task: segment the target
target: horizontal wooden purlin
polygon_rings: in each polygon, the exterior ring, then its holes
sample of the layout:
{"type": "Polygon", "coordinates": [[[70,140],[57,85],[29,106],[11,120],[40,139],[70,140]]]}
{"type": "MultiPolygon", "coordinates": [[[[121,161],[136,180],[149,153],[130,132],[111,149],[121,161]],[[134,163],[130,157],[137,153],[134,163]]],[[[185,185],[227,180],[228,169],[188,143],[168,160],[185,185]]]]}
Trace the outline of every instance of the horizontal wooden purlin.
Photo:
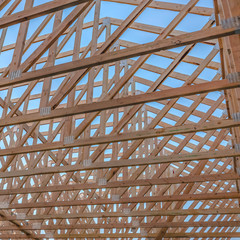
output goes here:
{"type": "Polygon", "coordinates": [[[5,28],[10,26],[16,24],[35,18],[54,12],[77,5],[83,3],[90,1],[88,0],[56,0],[51,2],[40,5],[30,9],[26,10],[1,18],[0,23],[0,28],[5,28]]]}
{"type": "Polygon", "coordinates": [[[0,119],[0,127],[4,127],[12,125],[22,124],[25,123],[64,117],[93,112],[122,107],[157,101],[192,95],[203,93],[228,89],[233,88],[240,87],[240,82],[234,83],[229,83],[228,80],[222,80],[220,81],[216,81],[194,85],[190,85],[182,87],[171,89],[153,92],[154,93],[148,93],[125,97],[117,99],[113,99],[108,101],[95,102],[88,104],[82,104],[74,107],[57,109],[51,112],[47,115],[42,115],[38,113],[27,114],[15,117],[0,119]]]}
{"type": "MultiPolygon", "coordinates": [[[[119,161],[100,162],[96,162],[85,168],[82,164],[72,165],[60,166],[54,167],[38,168],[26,170],[13,171],[7,172],[0,172],[0,178],[10,178],[24,176],[41,175],[46,174],[50,174],[66,172],[84,171],[89,170],[104,169],[120,167],[138,166],[145,165],[155,164],[170,163],[176,162],[193,161],[211,159],[223,158],[230,157],[235,157],[240,156],[240,153],[233,150],[224,150],[220,151],[215,151],[195,153],[183,154],[175,154],[167,156],[161,156],[144,158],[126,159],[119,161]]],[[[149,185],[150,183],[146,184],[149,185]]]]}
{"type": "Polygon", "coordinates": [[[240,193],[236,192],[231,192],[227,193],[218,193],[196,194],[174,195],[149,196],[141,197],[121,198],[118,202],[111,199],[93,199],[77,200],[65,201],[43,202],[29,203],[15,204],[11,204],[7,206],[2,207],[2,209],[13,209],[40,208],[57,207],[80,206],[100,205],[107,204],[117,204],[140,203],[149,203],[162,202],[185,201],[195,201],[212,200],[235,199],[240,198],[240,193]]]}
{"type": "MultiPolygon", "coordinates": [[[[236,221],[216,221],[212,222],[208,221],[206,222],[202,221],[200,222],[169,222],[147,223],[139,223],[139,227],[142,228],[172,228],[193,227],[238,227],[240,222],[236,221]]],[[[43,230],[49,230],[70,229],[111,229],[115,228],[118,229],[131,228],[133,227],[132,223],[108,223],[107,225],[104,223],[99,223],[97,224],[86,224],[64,225],[41,225],[40,229],[43,230]]],[[[15,226],[1,226],[1,231],[17,230],[18,228],[15,226]]],[[[27,225],[24,229],[31,230],[39,230],[39,226],[33,226],[27,225]]]]}
{"type": "MultiPolygon", "coordinates": [[[[92,234],[88,233],[82,233],[80,234],[52,234],[54,235],[48,237],[48,235],[44,234],[39,234],[38,236],[39,238],[48,239],[64,239],[75,238],[80,239],[85,238],[89,239],[90,238],[101,238],[99,239],[107,238],[111,239],[112,238],[121,238],[119,239],[128,238],[135,238],[133,239],[139,238],[140,240],[144,236],[140,233],[117,233],[101,234],[96,233],[92,234]]],[[[227,238],[240,237],[240,233],[238,232],[217,232],[213,233],[168,233],[164,234],[164,239],[167,238],[224,238],[222,237],[227,238]]],[[[29,239],[29,238],[23,235],[15,234],[1,234],[0,237],[2,239],[29,239]]],[[[151,238],[155,238],[157,234],[148,233],[145,237],[151,238]]]]}
{"type": "MultiPolygon", "coordinates": [[[[146,24],[139,23],[133,22],[128,28],[133,29],[152,33],[157,34],[164,30],[164,27],[154,26],[146,24]]],[[[122,20],[115,18],[104,17],[99,20],[99,23],[102,24],[106,19],[110,19],[110,23],[117,26],[120,26],[124,20],[122,20]]],[[[125,40],[119,39],[119,45],[124,47],[135,46],[139,44],[132,42],[125,40]]],[[[69,56],[73,54],[73,50],[70,50],[65,52],[59,53],[56,57],[57,59],[62,58],[69,56]]],[[[46,34],[39,36],[32,42],[35,43],[40,42],[46,39],[49,35],[50,34],[46,34]]],[[[2,51],[3,52],[14,49],[15,48],[15,44],[11,44],[3,46],[2,51]]],[[[169,36],[178,36],[182,34],[185,34],[186,32],[178,30],[173,30],[169,36]]],[[[188,61],[191,59],[197,60],[197,62],[193,62],[193,64],[199,63],[200,58],[190,56],[186,56],[182,61],[188,61]]],[[[83,29],[92,28],[93,26],[93,22],[88,22],[83,24],[83,29]]],[[[170,53],[162,52],[157,54],[163,54],[165,58],[166,57],[169,57],[169,53],[172,56],[169,58],[173,58],[173,56],[177,54],[172,52],[170,53]]],[[[216,67],[216,63],[218,65],[220,64],[216,62],[212,62],[208,67],[213,68],[217,70],[220,67],[216,67]]],[[[41,57],[37,63],[39,63],[37,64],[46,62],[47,58],[45,57],[41,57]]],[[[205,42],[205,43],[210,44],[216,44],[216,40],[210,40],[205,42]]],[[[68,28],[64,33],[63,35],[65,35],[70,32],[71,28],[68,28]]],[[[81,54],[86,48],[87,47],[83,47],[79,49],[81,54]]],[[[98,43],[98,48],[102,46],[103,42],[98,43]]],[[[5,69],[6,68],[0,68],[0,73],[2,73],[5,69]]]]}
{"type": "MultiPolygon", "coordinates": [[[[131,233],[113,234],[97,234],[99,233],[93,234],[86,233],[84,234],[61,234],[55,234],[51,233],[53,234],[38,234],[38,238],[41,239],[67,239],[71,238],[80,239],[98,238],[102,239],[109,238],[109,239],[114,238],[129,238],[142,237],[142,235],[140,234],[131,233]]],[[[0,238],[1,240],[6,239],[24,239],[24,240],[28,239],[32,239],[32,237],[29,237],[22,234],[0,234],[0,238]]],[[[149,234],[146,236],[151,237],[156,237],[156,234],[149,234]]]]}
{"type": "Polygon", "coordinates": [[[48,215],[41,214],[35,215],[29,215],[23,216],[19,215],[17,218],[14,216],[8,216],[9,221],[10,220],[36,220],[59,219],[81,219],[88,218],[86,219],[93,218],[105,218],[112,217],[110,218],[127,217],[131,217],[164,216],[180,216],[195,215],[193,216],[200,215],[225,215],[240,214],[240,208],[218,208],[214,209],[185,209],[167,210],[163,210],[141,211],[132,211],[129,213],[124,213],[120,211],[116,212],[97,212],[85,213],[87,212],[76,213],[56,214],[52,213],[48,215]]]}
{"type": "Polygon", "coordinates": [[[53,76],[55,75],[87,68],[101,65],[125,59],[153,53],[158,51],[170,49],[191,44],[203,41],[222,37],[231,35],[236,34],[236,28],[224,29],[219,26],[212,28],[198,31],[191,33],[183,34],[179,36],[173,37],[144,44],[133,47],[112,52],[105,53],[87,58],[66,63],[57,65],[58,66],[47,67],[39,70],[23,73],[21,77],[12,80],[8,78],[3,78],[0,82],[0,87],[5,87],[44,78],[53,76]]]}
{"type": "Polygon", "coordinates": [[[240,233],[238,232],[216,232],[212,233],[207,232],[209,233],[168,233],[164,234],[164,239],[167,238],[208,238],[206,239],[213,238],[232,238],[236,237],[238,238],[240,237],[240,233]]]}
{"type": "Polygon", "coordinates": [[[86,190],[90,189],[113,188],[144,186],[163,185],[170,184],[189,183],[193,183],[211,181],[221,181],[240,180],[240,176],[233,172],[226,174],[220,174],[202,175],[182,177],[174,177],[155,179],[145,179],[133,180],[119,181],[109,182],[104,186],[100,186],[96,183],[73,184],[69,185],[58,185],[43,187],[20,188],[14,189],[10,189],[0,190],[0,196],[3,195],[25,194],[34,193],[50,192],[67,191],[86,190]]]}
{"type": "MultiPolygon", "coordinates": [[[[174,3],[162,1],[153,1],[149,6],[149,8],[160,9],[172,11],[181,11],[184,7],[186,5],[182,4],[174,3]]],[[[212,12],[213,14],[213,9],[211,8],[205,7],[195,6],[191,9],[190,9],[189,13],[201,15],[207,16],[211,16],[212,12]]],[[[141,0],[111,0],[111,2],[121,3],[125,4],[136,5],[140,4],[141,0]]],[[[107,0],[102,0],[105,1],[109,1],[107,0]]]]}
{"type": "MultiPolygon", "coordinates": [[[[237,52],[230,46],[238,36],[240,25],[230,24],[219,26],[222,19],[239,16],[240,12],[231,13],[229,4],[239,0],[216,0],[212,8],[199,7],[199,0],[191,0],[187,3],[169,3],[164,0],[108,0],[118,6],[125,4],[132,12],[121,20],[113,22],[108,16],[101,22],[103,0],[78,0],[77,4],[65,10],[74,10],[66,17],[60,9],[41,16],[45,19],[42,23],[39,18],[20,22],[21,29],[13,44],[4,47],[9,28],[3,28],[0,40],[0,47],[8,55],[7,48],[12,48],[13,57],[0,76],[0,88],[5,96],[0,96],[0,127],[2,131],[0,147],[0,239],[145,239],[149,240],[172,239],[240,239],[239,224],[240,175],[237,161],[240,157],[237,139],[240,135],[236,132],[240,127],[240,120],[234,114],[238,112],[237,91],[240,85],[231,53],[237,52]],[[158,35],[161,41],[144,44],[119,40],[113,45],[122,33],[130,28],[143,34],[158,35]],[[160,15],[164,11],[172,15],[163,28],[134,21],[146,10],[160,15]],[[201,12],[205,17],[197,16],[206,20],[199,32],[173,30],[185,19],[201,12]],[[208,53],[190,56],[197,44],[212,48],[208,53]],[[176,68],[181,63],[191,64],[192,68],[180,73],[176,68]],[[91,34],[87,47],[82,46],[87,27],[91,34]],[[203,74],[208,69],[213,72],[212,81],[207,81],[203,74]],[[152,76],[135,76],[141,69],[152,76]],[[41,35],[49,25],[53,26],[46,36],[41,35]],[[165,80],[170,78],[177,80],[165,85],[165,80]],[[225,110],[221,118],[214,113],[225,110]],[[25,51],[31,55],[23,62],[25,51]],[[36,21],[34,32],[30,27],[36,21]],[[221,61],[215,60],[220,53],[221,61]],[[104,43],[98,42],[102,35],[104,43]],[[84,75],[88,81],[81,81],[84,75]],[[111,28],[119,28],[112,33],[111,28]],[[2,88],[5,81],[10,81],[2,88]]],[[[33,8],[33,0],[11,0],[5,15],[12,15],[20,3],[26,9],[33,8]]],[[[45,0],[39,2],[56,3],[64,0],[45,0]]]]}
{"type": "Polygon", "coordinates": [[[240,122],[232,120],[220,120],[216,121],[207,122],[202,124],[186,124],[186,125],[164,128],[149,130],[131,132],[127,133],[117,134],[109,136],[108,135],[100,137],[94,137],[83,139],[79,139],[74,141],[73,143],[65,144],[63,142],[59,142],[39,144],[28,146],[9,148],[0,150],[0,156],[3,156],[20,154],[36,152],[47,151],[57,149],[62,149],[95,145],[108,143],[125,141],[141,139],[148,138],[152,138],[177,134],[183,134],[202,131],[206,131],[218,129],[235,127],[240,126],[240,122]]]}

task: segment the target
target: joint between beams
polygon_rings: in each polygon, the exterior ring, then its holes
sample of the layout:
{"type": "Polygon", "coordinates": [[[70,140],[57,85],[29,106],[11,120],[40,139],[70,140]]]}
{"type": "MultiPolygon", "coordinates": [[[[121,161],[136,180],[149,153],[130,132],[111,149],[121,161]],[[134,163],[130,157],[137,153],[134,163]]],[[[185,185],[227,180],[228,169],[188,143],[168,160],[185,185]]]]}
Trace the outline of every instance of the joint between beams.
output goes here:
{"type": "Polygon", "coordinates": [[[44,108],[40,108],[40,115],[42,116],[46,116],[50,114],[51,112],[51,107],[42,107],[44,108]]]}
{"type": "Polygon", "coordinates": [[[92,160],[90,159],[87,159],[83,160],[83,166],[86,167],[90,167],[92,164],[92,160]]]}
{"type": "Polygon", "coordinates": [[[46,237],[49,238],[53,238],[54,234],[53,236],[53,233],[45,233],[46,237]]]}
{"type": "Polygon", "coordinates": [[[124,208],[123,211],[124,214],[126,215],[130,214],[131,210],[130,208],[124,208]]]}
{"type": "Polygon", "coordinates": [[[233,27],[237,28],[236,33],[237,34],[239,34],[240,32],[240,16],[235,16],[237,17],[234,17],[226,19],[222,19],[221,22],[222,28],[224,29],[235,28],[233,27]]]}
{"type": "Polygon", "coordinates": [[[127,64],[127,60],[121,60],[120,63],[120,67],[123,67],[127,66],[128,62],[127,64]]]}
{"type": "Polygon", "coordinates": [[[129,230],[133,233],[136,233],[138,229],[137,227],[133,227],[129,230]]]}
{"type": "Polygon", "coordinates": [[[236,152],[240,153],[240,143],[236,143],[234,146],[236,152]]]}
{"type": "Polygon", "coordinates": [[[25,219],[26,217],[26,213],[17,213],[16,215],[16,219],[25,219]]]}
{"type": "Polygon", "coordinates": [[[111,23],[111,19],[109,17],[105,17],[107,18],[104,18],[102,24],[105,26],[109,26],[111,23]]]}
{"type": "Polygon", "coordinates": [[[64,138],[64,144],[67,145],[65,144],[70,144],[74,143],[74,136],[68,136],[64,138]]]}
{"type": "Polygon", "coordinates": [[[23,70],[19,69],[18,70],[10,72],[9,75],[10,80],[13,80],[20,77],[22,73],[22,71],[23,70]]]}
{"type": "Polygon", "coordinates": [[[120,199],[120,195],[112,195],[112,201],[119,201],[120,199]]]}
{"type": "Polygon", "coordinates": [[[226,76],[226,77],[230,83],[233,83],[240,82],[240,72],[233,72],[235,73],[231,73],[226,76]]]}
{"type": "Polygon", "coordinates": [[[134,220],[132,223],[133,227],[139,227],[140,223],[138,220],[134,220]]]}
{"type": "Polygon", "coordinates": [[[217,42],[214,47],[215,50],[220,50],[220,47],[218,42],[217,42]]]}
{"type": "Polygon", "coordinates": [[[32,224],[33,228],[33,229],[40,230],[41,228],[41,223],[34,223],[32,224]]]}
{"type": "Polygon", "coordinates": [[[237,167],[236,170],[237,175],[238,174],[239,177],[240,175],[240,167],[237,167]]]}
{"type": "Polygon", "coordinates": [[[210,21],[215,21],[215,13],[212,13],[212,14],[209,18],[210,21]]]}
{"type": "Polygon", "coordinates": [[[140,233],[142,237],[146,237],[147,235],[147,231],[145,229],[141,229],[140,233]]]}
{"type": "Polygon", "coordinates": [[[9,203],[5,202],[0,202],[0,207],[1,209],[5,209],[9,207],[9,203]]]}
{"type": "Polygon", "coordinates": [[[111,50],[116,48],[120,46],[119,41],[118,39],[117,41],[112,44],[111,49],[111,50]]]}
{"type": "Polygon", "coordinates": [[[105,178],[99,178],[98,180],[98,184],[99,186],[103,186],[107,185],[107,179],[105,178]]]}
{"type": "Polygon", "coordinates": [[[240,112],[235,112],[237,113],[233,113],[232,116],[233,120],[237,122],[239,122],[240,120],[240,112]]]}

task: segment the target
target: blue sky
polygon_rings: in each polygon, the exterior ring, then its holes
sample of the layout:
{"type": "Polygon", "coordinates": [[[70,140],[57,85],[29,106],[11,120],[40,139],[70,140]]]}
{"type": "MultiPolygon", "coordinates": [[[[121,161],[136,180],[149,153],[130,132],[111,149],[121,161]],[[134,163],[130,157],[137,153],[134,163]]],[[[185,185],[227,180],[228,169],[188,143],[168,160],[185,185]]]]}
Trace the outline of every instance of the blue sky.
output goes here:
{"type": "MultiPolygon", "coordinates": [[[[174,18],[178,13],[173,11],[152,9],[148,8],[136,19],[136,22],[148,24],[160,27],[166,27],[174,18]]],[[[134,10],[135,6],[124,4],[113,3],[105,1],[102,1],[100,18],[109,17],[121,19],[124,19],[134,10]]],[[[207,16],[201,16],[194,14],[189,14],[177,25],[176,30],[188,32],[198,31],[206,24],[209,19],[207,16]]],[[[128,29],[121,37],[122,40],[134,42],[141,44],[153,41],[157,38],[156,34],[139,31],[131,29],[128,29]]],[[[214,46],[199,43],[190,51],[189,55],[204,59],[212,50],[214,46]]],[[[156,55],[152,55],[147,61],[147,63],[163,68],[167,68],[173,60],[156,55]]],[[[18,34],[19,24],[17,24],[8,28],[6,38],[4,42],[4,46],[15,43],[18,34]]],[[[182,62],[182,63],[178,65],[175,71],[182,74],[190,75],[196,70],[197,66],[195,65],[182,62]]],[[[154,82],[160,75],[158,74],[141,69],[134,75],[136,76],[148,79],[154,82]]],[[[13,50],[0,54],[0,68],[6,67],[10,64],[13,52],[13,50]]],[[[200,75],[199,77],[207,81],[211,81],[216,74],[217,70],[205,69],[200,75]]],[[[164,81],[163,85],[170,87],[179,87],[183,85],[183,81],[169,77],[164,81]]],[[[44,16],[30,21],[30,29],[26,38],[30,38],[32,33],[45,18],[44,16]]],[[[87,29],[83,31],[81,46],[87,46],[91,40],[92,34],[92,29],[87,29]]],[[[213,0],[200,0],[196,6],[209,7],[213,7],[213,0]]],[[[41,35],[46,34],[51,32],[53,27],[53,18],[41,33],[41,35]]],[[[23,58],[23,62],[41,43],[41,42],[33,45],[26,53],[23,58]]],[[[62,51],[66,51],[73,48],[74,35],[68,42],[62,51]]],[[[25,86],[20,89],[13,91],[12,97],[19,97],[24,91],[26,88],[25,86]]],[[[207,98],[215,100],[220,97],[220,92],[218,92],[208,94],[207,98]]],[[[187,4],[190,0],[161,0],[166,2],[187,4]]],[[[86,17],[84,22],[88,22],[93,20],[94,10],[93,8],[86,17]]],[[[187,106],[191,106],[190,100],[183,98],[178,101],[187,106]]],[[[57,89],[63,79],[58,79],[53,84],[53,90],[57,89]]],[[[25,1],[23,0],[14,12],[22,11],[24,7],[25,1]]],[[[50,0],[34,0],[34,6],[48,2],[50,0]]],[[[147,91],[148,87],[137,83],[137,89],[143,91],[147,91]]],[[[33,90],[32,94],[41,93],[41,83],[33,90]]],[[[56,61],[57,64],[64,63],[71,60],[71,57],[56,61]]],[[[33,109],[38,107],[39,101],[31,102],[31,108],[33,109]]],[[[0,17],[2,16],[13,1],[13,0],[0,12],[0,17]]],[[[64,10],[63,18],[69,14],[73,8],[64,10]]],[[[216,117],[221,117],[222,113],[220,109],[214,113],[216,117]]],[[[171,51],[179,53],[184,47],[173,49],[171,51]]],[[[156,106],[160,109],[162,106],[158,103],[150,103],[151,106],[156,106]]],[[[214,61],[220,62],[219,53],[214,57],[214,61]]],[[[3,99],[6,95],[6,91],[0,91],[0,95],[3,99]]],[[[204,111],[207,109],[203,106],[199,106],[199,111],[204,111]]],[[[183,113],[173,110],[172,114],[180,115],[183,113]]],[[[192,116],[192,121],[197,122],[198,120],[192,116]]],[[[94,97],[99,96],[99,92],[97,90],[94,97]]],[[[117,27],[113,26],[111,31],[114,31],[117,27]]],[[[82,84],[88,79],[86,78],[81,81],[82,84]]],[[[38,68],[43,67],[43,65],[39,65],[38,68]]],[[[99,79],[101,79],[101,74],[99,74],[99,79]]],[[[62,36],[59,41],[59,43],[62,39],[62,36]]]]}

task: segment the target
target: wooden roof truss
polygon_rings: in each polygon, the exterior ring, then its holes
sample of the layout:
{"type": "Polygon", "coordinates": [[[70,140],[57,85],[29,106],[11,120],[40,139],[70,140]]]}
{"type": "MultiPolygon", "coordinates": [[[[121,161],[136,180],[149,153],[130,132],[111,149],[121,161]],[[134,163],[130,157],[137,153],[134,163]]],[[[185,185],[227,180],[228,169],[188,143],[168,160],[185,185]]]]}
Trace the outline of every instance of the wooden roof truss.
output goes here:
{"type": "Polygon", "coordinates": [[[239,226],[240,140],[240,40],[239,36],[240,22],[240,4],[238,0],[213,0],[214,8],[197,6],[198,0],[191,0],[184,4],[147,0],[94,0],[54,0],[35,6],[35,0],[0,0],[0,56],[12,56],[9,65],[2,62],[0,72],[0,239],[7,239],[210,239],[223,239],[240,238],[239,226]],[[149,9],[171,11],[177,15],[164,27],[138,22],[139,16],[149,9]],[[133,11],[124,19],[101,17],[101,5],[104,1],[134,6],[133,11]],[[206,24],[197,31],[182,31],[176,27],[191,14],[207,18],[206,24]],[[154,41],[140,44],[125,37],[130,30],[156,36],[154,41]],[[204,57],[192,54],[199,45],[208,49],[204,57]],[[9,43],[6,36],[17,26],[16,41],[9,43]],[[46,32],[46,26],[53,21],[52,31],[46,32]],[[88,44],[81,44],[89,35],[91,39],[88,44]],[[16,11],[22,3],[25,9],[16,11]],[[87,16],[92,12],[92,20],[87,16]],[[185,70],[181,72],[181,66],[185,66],[185,70]]]}

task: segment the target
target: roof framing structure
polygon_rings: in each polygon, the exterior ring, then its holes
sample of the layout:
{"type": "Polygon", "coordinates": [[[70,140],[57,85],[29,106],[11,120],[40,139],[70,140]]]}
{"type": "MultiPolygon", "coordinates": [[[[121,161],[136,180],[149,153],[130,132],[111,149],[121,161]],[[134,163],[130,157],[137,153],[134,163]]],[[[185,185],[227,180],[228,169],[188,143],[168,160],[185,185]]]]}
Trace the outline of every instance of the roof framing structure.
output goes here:
{"type": "Polygon", "coordinates": [[[7,239],[219,239],[240,239],[240,91],[240,0],[213,0],[206,2],[199,0],[164,0],[160,1],[146,0],[43,0],[0,0],[0,239],[7,239]]]}

